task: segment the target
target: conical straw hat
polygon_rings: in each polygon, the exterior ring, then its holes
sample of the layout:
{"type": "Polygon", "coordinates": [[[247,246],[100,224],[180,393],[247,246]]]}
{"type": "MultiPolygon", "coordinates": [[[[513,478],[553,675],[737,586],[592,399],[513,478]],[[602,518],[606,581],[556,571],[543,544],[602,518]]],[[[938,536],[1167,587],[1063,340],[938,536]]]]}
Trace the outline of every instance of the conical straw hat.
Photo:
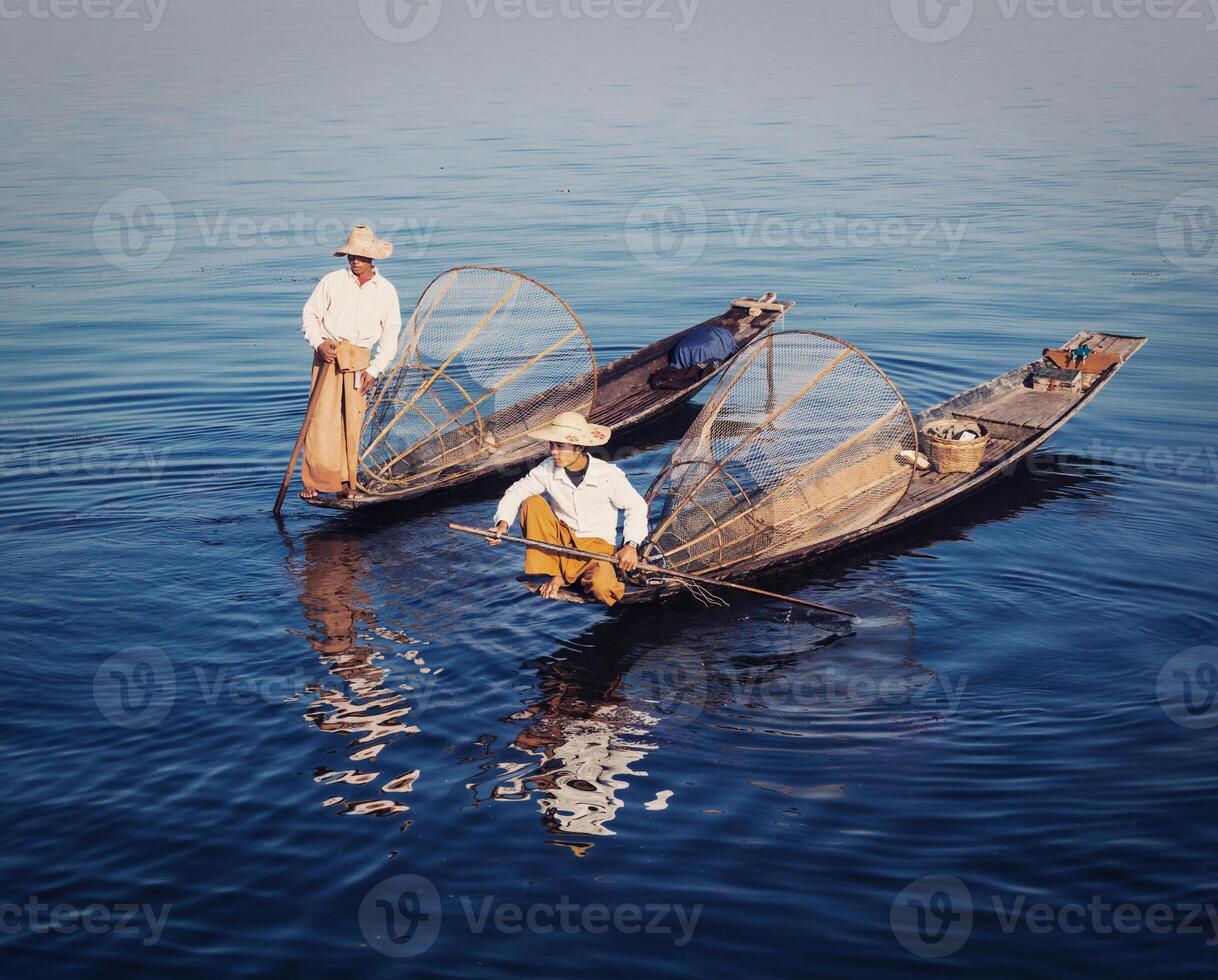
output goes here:
{"type": "Polygon", "coordinates": [[[393,245],[388,241],[377,239],[372,229],[365,225],[356,225],[350,233],[344,246],[334,253],[337,256],[353,255],[378,260],[388,259],[393,251],[393,245]]]}
{"type": "Polygon", "coordinates": [[[612,429],[604,426],[591,425],[582,414],[575,412],[567,412],[557,416],[549,425],[527,432],[530,437],[539,441],[564,443],[586,447],[593,447],[605,445],[612,435],[612,429]]]}

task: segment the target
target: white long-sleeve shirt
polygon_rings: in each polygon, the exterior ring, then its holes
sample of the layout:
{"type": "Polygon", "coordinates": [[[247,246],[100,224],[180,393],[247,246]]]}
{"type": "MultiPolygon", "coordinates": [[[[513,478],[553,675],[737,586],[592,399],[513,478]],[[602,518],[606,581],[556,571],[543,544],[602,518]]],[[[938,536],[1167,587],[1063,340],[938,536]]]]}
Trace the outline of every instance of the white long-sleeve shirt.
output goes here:
{"type": "Polygon", "coordinates": [[[625,512],[624,535],[626,541],[641,544],[648,534],[648,508],[645,500],[632,485],[622,468],[589,456],[588,467],[580,486],[576,487],[564,470],[548,459],[510,487],[502,498],[495,515],[495,523],[504,522],[510,527],[515,523],[522,504],[531,495],[548,495],[556,517],[580,537],[596,537],[616,545],[619,510],[625,512]]]}
{"type": "Polygon", "coordinates": [[[302,333],[314,350],[325,340],[345,340],[357,346],[377,349],[367,371],[375,377],[380,375],[390,364],[396,352],[401,325],[400,303],[395,287],[377,272],[361,287],[357,278],[347,267],[328,274],[320,280],[304,308],[302,333]]]}

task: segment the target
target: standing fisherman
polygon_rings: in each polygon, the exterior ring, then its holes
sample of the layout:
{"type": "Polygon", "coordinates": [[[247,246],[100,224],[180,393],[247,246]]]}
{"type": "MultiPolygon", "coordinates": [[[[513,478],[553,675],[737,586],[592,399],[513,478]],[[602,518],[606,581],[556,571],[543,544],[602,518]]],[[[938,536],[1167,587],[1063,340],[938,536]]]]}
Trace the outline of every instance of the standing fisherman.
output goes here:
{"type": "MultiPolygon", "coordinates": [[[[614,555],[619,513],[624,511],[624,546],[615,552],[623,571],[628,572],[638,566],[638,549],[648,533],[648,505],[618,466],[589,456],[584,449],[607,444],[612,430],[589,424],[581,414],[568,411],[546,426],[528,433],[531,438],[550,443],[550,457],[507,490],[496,511],[494,534],[505,534],[519,516],[523,535],[531,540],[607,555],[614,555]]],[[[525,574],[551,576],[539,593],[545,598],[555,598],[561,588],[577,583],[597,600],[613,607],[626,592],[611,563],[559,556],[537,548],[526,549],[525,574]]]]}
{"type": "Polygon", "coordinates": [[[389,366],[396,352],[401,323],[399,298],[394,286],[380,275],[373,261],[387,259],[393,252],[393,244],[376,238],[371,228],[356,224],[343,247],[333,254],[347,257],[349,267],[329,273],[321,279],[303,310],[303,335],[315,351],[312,371],[314,384],[324,364],[334,364],[334,369],[328,372],[317,395],[317,407],[305,439],[301,498],[310,499],[322,491],[354,496],[358,471],[358,450],[367,394],[380,374],[389,366]],[[370,357],[373,345],[378,346],[375,360],[370,357]]]}

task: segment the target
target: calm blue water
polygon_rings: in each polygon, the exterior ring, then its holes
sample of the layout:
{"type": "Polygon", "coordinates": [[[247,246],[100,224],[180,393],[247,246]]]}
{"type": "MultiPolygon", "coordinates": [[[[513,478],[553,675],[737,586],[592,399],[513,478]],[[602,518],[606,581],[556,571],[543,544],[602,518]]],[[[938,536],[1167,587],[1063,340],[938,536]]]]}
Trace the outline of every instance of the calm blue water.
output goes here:
{"type": "MultiPolygon", "coordinates": [[[[378,38],[350,3],[171,3],[93,19],[35,16],[48,7],[10,4],[0,25],[0,324],[5,348],[1,727],[6,767],[0,839],[0,937],[7,974],[29,976],[856,975],[1212,975],[1218,939],[1215,549],[1218,449],[1212,404],[1218,265],[1211,206],[1218,197],[1215,35],[1203,20],[1009,15],[982,4],[955,40],[925,44],[899,31],[888,3],[702,2],[686,26],[675,2],[649,18],[512,17],[454,1],[428,36],[405,44],[378,38]],[[938,519],[849,558],[783,578],[778,587],[861,612],[853,630],[764,601],[611,614],[530,600],[514,582],[514,557],[457,540],[444,525],[489,521],[496,485],[370,521],[330,517],[290,502],[283,531],[268,514],[302,412],[307,370],[298,312],[349,224],[369,220],[400,246],[383,268],[409,306],[433,275],[460,262],[504,264],[541,278],[580,312],[604,361],[767,289],[800,302],[788,325],[832,331],[874,354],[917,409],[1025,361],[1084,327],[1151,337],[1142,355],[1020,475],[938,519]]],[[[660,466],[680,423],[647,435],[628,467],[641,489],[660,466]]]]}

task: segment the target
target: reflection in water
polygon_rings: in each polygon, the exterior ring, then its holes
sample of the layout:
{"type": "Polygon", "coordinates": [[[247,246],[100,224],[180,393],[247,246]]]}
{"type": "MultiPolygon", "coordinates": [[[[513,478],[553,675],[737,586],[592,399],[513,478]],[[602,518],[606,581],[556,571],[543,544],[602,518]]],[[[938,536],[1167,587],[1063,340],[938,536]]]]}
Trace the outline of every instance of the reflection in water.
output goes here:
{"type": "Polygon", "coordinates": [[[375,768],[376,757],[395,739],[420,731],[406,720],[420,696],[426,696],[437,673],[425,665],[410,637],[378,626],[365,585],[369,578],[368,562],[360,539],[349,534],[316,532],[304,537],[303,559],[296,569],[303,612],[315,629],[307,638],[336,684],[307,684],[306,693],[314,697],[304,717],[321,731],[348,736],[350,768],[317,767],[313,779],[334,793],[323,802],[347,813],[391,815],[410,809],[399,797],[411,792],[419,771],[385,774],[375,768]],[[416,684],[392,682],[408,663],[420,675],[416,684]],[[373,639],[385,641],[386,647],[373,646],[373,639]]]}
{"type": "MultiPolygon", "coordinates": [[[[491,801],[535,801],[543,827],[555,835],[554,841],[583,854],[595,841],[586,839],[615,835],[610,825],[626,805],[631,786],[650,774],[639,764],[664,741],[682,737],[705,714],[722,712],[725,705],[753,693],[758,678],[779,663],[799,663],[799,656],[782,648],[764,663],[732,664],[731,636],[741,630],[756,634],[759,621],[668,606],[661,610],[635,610],[631,615],[598,624],[550,657],[526,666],[537,671],[539,696],[523,710],[504,721],[521,727],[503,751],[479,759],[479,777],[469,784],[476,806],[491,801]]],[[[782,611],[786,644],[799,646],[805,654],[838,638],[814,620],[789,619],[782,611]]],[[[666,810],[676,791],[659,785],[645,792],[636,791],[631,803],[641,810],[666,810]]],[[[479,742],[488,747],[494,740],[485,735],[479,742]]]]}
{"type": "MultiPolygon", "coordinates": [[[[519,729],[507,747],[492,754],[495,736],[482,735],[477,777],[468,784],[476,807],[493,801],[533,801],[554,841],[582,854],[599,838],[616,833],[610,826],[627,806],[631,787],[650,774],[639,765],[665,740],[698,739],[698,730],[708,725],[749,738],[790,739],[804,756],[811,781],[797,786],[766,779],[739,763],[744,780],[761,792],[804,801],[832,801],[848,794],[846,785],[814,775],[850,754],[876,752],[894,739],[909,739],[949,722],[968,693],[968,676],[944,677],[916,660],[912,610],[918,597],[896,574],[894,559],[942,540],[963,538],[976,526],[1003,520],[1066,495],[1102,500],[1112,477],[1078,458],[1042,458],[1034,476],[1022,475],[994,487],[935,520],[881,542],[842,564],[845,575],[866,566],[867,597],[850,599],[863,616],[861,642],[827,649],[850,630],[839,622],[778,605],[735,602],[731,611],[709,612],[680,605],[629,610],[595,626],[551,656],[525,667],[536,672],[538,694],[526,708],[504,720],[519,729]]],[[[629,801],[640,810],[660,811],[681,804],[671,787],[655,787],[629,801]]],[[[807,589],[810,575],[805,571],[792,574],[779,591],[807,589]]],[[[839,574],[824,565],[819,574],[839,574]]]]}
{"type": "MultiPolygon", "coordinates": [[[[602,623],[585,634],[589,642],[545,660],[539,665],[540,698],[507,721],[524,724],[502,759],[486,758],[480,770],[485,779],[469,784],[478,804],[480,781],[490,782],[490,800],[536,800],[543,826],[556,833],[595,836],[613,835],[608,826],[624,803],[619,794],[647,772],[633,767],[657,747],[648,735],[659,722],[658,707],[631,696],[627,680],[629,655],[617,644],[615,624],[602,623]]],[[[493,739],[484,736],[482,743],[488,746],[493,739]]]]}

